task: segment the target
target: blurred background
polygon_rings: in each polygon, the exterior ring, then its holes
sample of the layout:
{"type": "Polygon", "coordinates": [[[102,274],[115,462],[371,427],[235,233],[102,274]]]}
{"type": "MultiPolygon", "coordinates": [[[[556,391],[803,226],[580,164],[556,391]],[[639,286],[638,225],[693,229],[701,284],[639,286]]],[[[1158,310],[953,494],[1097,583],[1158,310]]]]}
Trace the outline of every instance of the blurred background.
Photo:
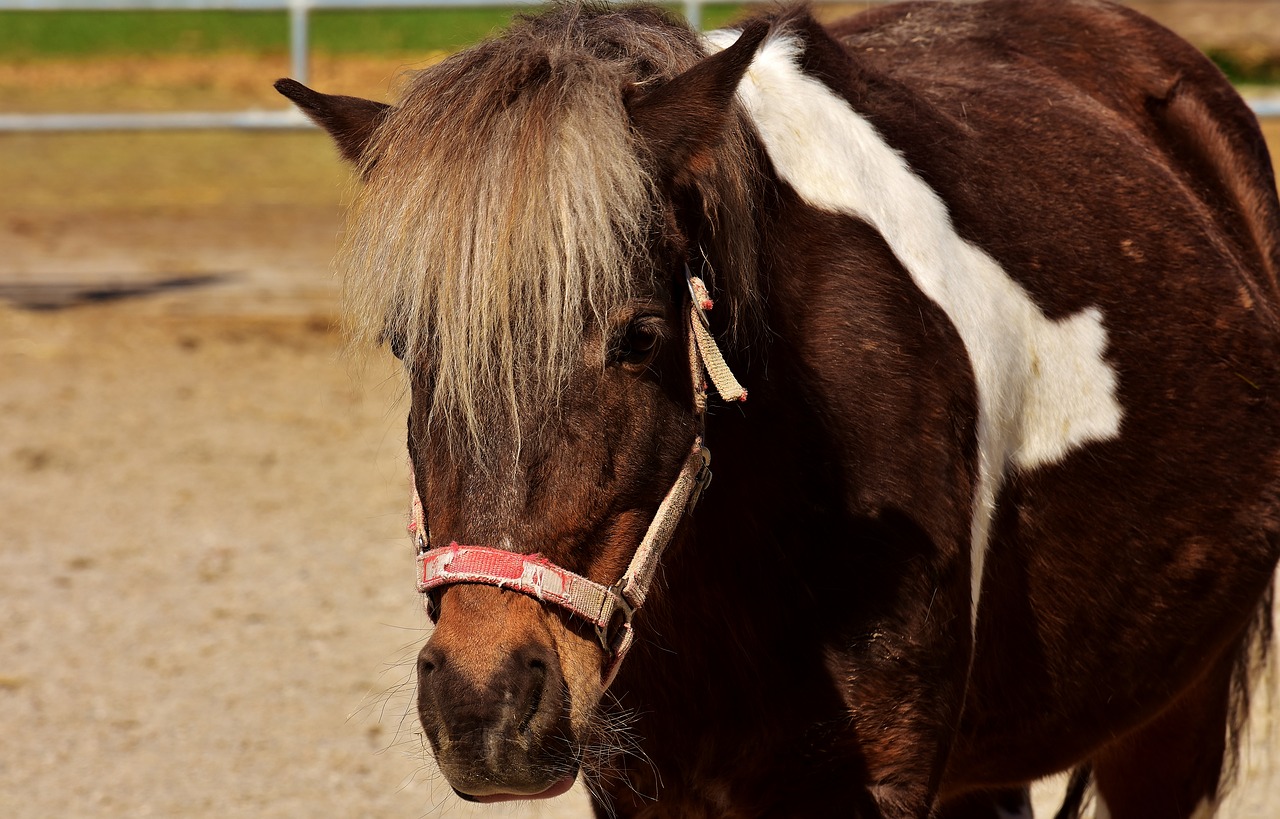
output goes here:
{"type": "MultiPolygon", "coordinates": [[[[0,817],[372,817],[482,814],[453,798],[427,762],[412,713],[412,659],[425,634],[404,524],[408,497],[401,384],[389,357],[352,358],[334,328],[339,288],[329,270],[351,181],[325,136],[296,120],[270,86],[277,77],[306,73],[308,83],[324,91],[389,100],[405,74],[504,27],[515,7],[288,8],[288,0],[247,11],[191,0],[198,10],[84,8],[30,0],[0,0],[0,731],[0,817]],[[196,129],[192,113],[215,115],[196,129]]],[[[1280,0],[1132,2],[1208,52],[1259,108],[1275,154],[1280,140],[1280,0]]],[[[1273,745],[1265,709],[1243,767],[1246,780],[1226,816],[1274,817],[1280,786],[1265,752],[1273,745]]],[[[586,816],[577,791],[549,805],[491,810],[494,815],[586,816]]],[[[685,6],[709,29],[737,17],[738,5],[685,6]]],[[[824,18],[857,12],[869,3],[819,5],[824,18]]]]}

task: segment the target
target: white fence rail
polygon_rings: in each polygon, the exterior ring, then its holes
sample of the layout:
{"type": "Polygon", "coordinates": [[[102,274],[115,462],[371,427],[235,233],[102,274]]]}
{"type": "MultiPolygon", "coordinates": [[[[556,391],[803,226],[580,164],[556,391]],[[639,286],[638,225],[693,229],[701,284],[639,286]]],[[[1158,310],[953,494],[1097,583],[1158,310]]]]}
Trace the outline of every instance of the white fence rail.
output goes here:
{"type": "MultiPolygon", "coordinates": [[[[60,11],[128,11],[151,10],[182,11],[224,10],[237,11],[288,11],[290,76],[304,83],[308,82],[310,46],[310,12],[317,10],[365,10],[403,8],[512,7],[539,5],[542,0],[0,0],[0,12],[13,11],[55,12],[60,11]]],[[[64,113],[36,114],[0,113],[0,131],[76,131],[233,128],[238,129],[289,129],[311,127],[311,122],[294,108],[275,110],[252,110],[208,112],[64,113]]],[[[686,0],[686,7],[696,5],[700,14],[701,0],[686,0]]]]}
{"type": "MultiPolygon", "coordinates": [[[[288,11],[290,76],[305,84],[308,80],[310,47],[310,12],[317,10],[363,10],[405,8],[515,7],[540,5],[542,0],[0,0],[0,11],[104,11],[179,10],[288,11]]],[[[233,128],[238,129],[289,129],[310,127],[312,123],[295,109],[205,112],[71,113],[0,113],[0,132],[29,131],[94,131],[233,128]]],[[[703,6],[714,4],[714,0],[680,0],[686,18],[694,28],[701,28],[703,6]]],[[[1280,98],[1251,103],[1258,117],[1280,116],[1280,98]]],[[[764,0],[736,0],[740,2],[768,2],[764,0]]],[[[890,2],[894,0],[862,0],[866,2],[890,2]]]]}

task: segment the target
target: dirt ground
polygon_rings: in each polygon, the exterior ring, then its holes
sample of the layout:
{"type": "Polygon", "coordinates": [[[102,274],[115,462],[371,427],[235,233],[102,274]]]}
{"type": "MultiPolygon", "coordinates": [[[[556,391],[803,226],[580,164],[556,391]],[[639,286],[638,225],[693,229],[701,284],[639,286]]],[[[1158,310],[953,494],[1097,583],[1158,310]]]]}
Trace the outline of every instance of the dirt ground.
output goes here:
{"type": "MultiPolygon", "coordinates": [[[[346,358],[333,324],[338,288],[329,273],[346,175],[318,133],[0,136],[0,496],[0,817],[317,817],[469,815],[426,766],[412,719],[407,676],[426,623],[413,588],[411,552],[403,529],[407,493],[399,380],[389,361],[346,358]]],[[[566,799],[532,815],[581,815],[581,803],[566,799]]]]}
{"type": "MultiPolygon", "coordinates": [[[[479,811],[454,799],[426,760],[412,715],[409,673],[426,624],[413,589],[410,547],[403,531],[408,488],[403,449],[403,394],[392,361],[346,357],[334,328],[339,288],[329,273],[348,176],[316,133],[0,135],[0,727],[0,817],[389,817],[495,815],[578,817],[587,815],[581,792],[546,805],[479,811]]],[[[136,87],[154,66],[45,66],[44,84],[33,90],[31,68],[0,65],[0,108],[65,111],[71,105],[167,107],[186,83],[221,105],[275,104],[264,88],[280,67],[253,62],[213,69],[187,60],[145,94],[136,87]]],[[[1280,769],[1270,764],[1271,723],[1264,708],[1244,761],[1244,783],[1223,815],[1263,819],[1280,811],[1280,769]]],[[[316,65],[326,90],[377,94],[405,63],[372,61],[362,66],[316,65]]],[[[1053,785],[1038,789],[1041,815],[1052,815],[1053,785]]],[[[1280,122],[1268,134],[1280,150],[1280,122]]]]}

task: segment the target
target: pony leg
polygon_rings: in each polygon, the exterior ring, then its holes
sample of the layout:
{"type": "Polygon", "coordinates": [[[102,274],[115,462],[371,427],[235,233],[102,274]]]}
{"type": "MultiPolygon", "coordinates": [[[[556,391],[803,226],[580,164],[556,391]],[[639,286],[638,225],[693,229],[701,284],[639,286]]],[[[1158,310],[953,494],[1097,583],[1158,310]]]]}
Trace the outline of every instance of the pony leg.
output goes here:
{"type": "Polygon", "coordinates": [[[1235,652],[1230,652],[1217,665],[1155,718],[1103,749],[1093,760],[1097,797],[1096,819],[1211,819],[1216,812],[1227,745],[1228,725],[1232,709],[1232,686],[1235,652]]]}
{"type": "Polygon", "coordinates": [[[1034,819],[1029,786],[968,794],[948,801],[939,808],[935,815],[935,819],[1034,819]]]}

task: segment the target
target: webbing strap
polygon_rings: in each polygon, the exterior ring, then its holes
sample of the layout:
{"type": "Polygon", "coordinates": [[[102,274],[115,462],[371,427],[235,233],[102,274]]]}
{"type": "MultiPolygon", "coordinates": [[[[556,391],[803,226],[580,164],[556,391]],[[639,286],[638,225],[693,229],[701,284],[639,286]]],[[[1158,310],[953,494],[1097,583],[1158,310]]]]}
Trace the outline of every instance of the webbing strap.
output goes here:
{"type": "MultiPolygon", "coordinates": [[[[705,369],[722,400],[733,402],[741,402],[747,400],[747,391],[737,380],[729,368],[710,331],[706,313],[713,305],[705,285],[701,279],[690,274],[686,268],[686,273],[691,294],[690,320],[692,337],[696,342],[696,349],[702,365],[693,364],[696,391],[702,381],[700,371],[705,369]]],[[[702,402],[705,410],[705,397],[702,402]]]]}
{"type": "Polygon", "coordinates": [[[568,609],[598,627],[607,627],[617,603],[618,592],[558,566],[538,554],[524,554],[483,546],[466,546],[453,542],[448,546],[427,551],[418,555],[418,589],[422,594],[456,583],[481,583],[522,592],[543,602],[552,603],[568,609]]]}
{"type": "Polygon", "coordinates": [[[710,453],[698,438],[679,474],[660,505],[628,568],[621,577],[618,586],[633,608],[639,609],[644,603],[656,573],[659,559],[672,538],[682,516],[691,512],[700,494],[710,480],[710,453]]]}

